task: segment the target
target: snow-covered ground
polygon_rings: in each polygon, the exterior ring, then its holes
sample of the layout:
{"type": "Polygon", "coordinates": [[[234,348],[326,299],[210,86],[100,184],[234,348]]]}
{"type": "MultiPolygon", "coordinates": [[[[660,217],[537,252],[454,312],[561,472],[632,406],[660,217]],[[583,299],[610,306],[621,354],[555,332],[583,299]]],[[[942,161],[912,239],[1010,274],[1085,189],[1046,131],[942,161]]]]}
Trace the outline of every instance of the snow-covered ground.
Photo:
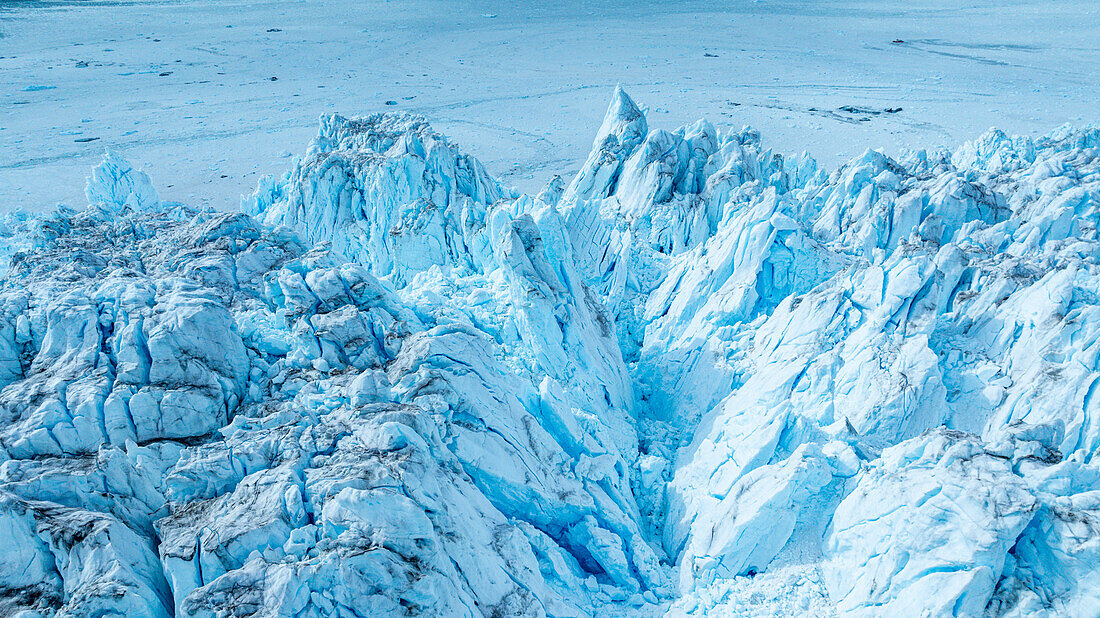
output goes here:
{"type": "Polygon", "coordinates": [[[241,195],[254,189],[261,175],[283,171],[315,131],[318,114],[406,110],[422,113],[508,183],[533,192],[555,173],[569,174],[579,168],[612,88],[620,81],[650,113],[652,125],[670,129],[703,116],[736,127],[751,123],[781,152],[807,151],[829,166],[872,148],[955,146],[994,125],[1017,134],[1043,133],[1065,122],[1081,124],[1100,116],[1095,86],[1100,69],[1099,16],[1092,1],[1007,0],[970,2],[897,0],[616,2],[354,1],[350,0],[260,1],[227,0],[195,2],[0,2],[0,208],[40,210],[60,201],[79,206],[84,176],[107,145],[118,149],[155,178],[167,179],[162,198],[235,209],[241,195]]]}

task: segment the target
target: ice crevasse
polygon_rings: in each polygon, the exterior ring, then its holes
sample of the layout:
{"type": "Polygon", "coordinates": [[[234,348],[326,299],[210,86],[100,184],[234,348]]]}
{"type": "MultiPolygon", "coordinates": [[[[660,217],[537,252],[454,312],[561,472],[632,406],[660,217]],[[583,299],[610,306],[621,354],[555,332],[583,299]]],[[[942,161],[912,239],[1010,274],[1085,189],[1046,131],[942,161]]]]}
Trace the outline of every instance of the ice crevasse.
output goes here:
{"type": "Polygon", "coordinates": [[[0,297],[0,614],[17,616],[803,616],[1097,616],[1100,611],[1100,366],[1100,130],[1063,128],[1035,140],[991,131],[955,151],[915,151],[894,159],[873,150],[830,172],[809,157],[773,154],[751,128],[724,132],[703,121],[672,131],[650,128],[644,111],[618,88],[588,157],[574,179],[554,178],[538,196],[520,195],[415,115],[324,116],[317,136],[284,177],[264,179],[236,214],[162,202],[149,178],[110,152],[88,180],[86,209],[4,216],[0,244],[7,266],[0,297]]]}

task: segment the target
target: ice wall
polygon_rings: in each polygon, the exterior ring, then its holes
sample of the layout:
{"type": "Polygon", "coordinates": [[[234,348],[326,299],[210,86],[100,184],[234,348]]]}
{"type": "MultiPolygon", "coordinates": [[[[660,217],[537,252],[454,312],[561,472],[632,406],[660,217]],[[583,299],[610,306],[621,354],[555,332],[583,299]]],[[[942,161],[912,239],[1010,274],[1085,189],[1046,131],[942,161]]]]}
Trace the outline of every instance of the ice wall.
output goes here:
{"type": "Polygon", "coordinates": [[[954,152],[911,152],[896,160],[871,150],[834,172],[771,152],[753,130],[722,131],[703,121],[671,132],[649,127],[644,111],[617,88],[587,161],[572,181],[554,179],[537,198],[515,193],[419,118],[402,114],[323,118],[318,135],[285,177],[264,179],[238,215],[162,203],[148,178],[111,152],[88,181],[88,207],[41,216],[9,215],[0,234],[11,265],[0,285],[0,511],[0,611],[26,616],[357,616],[822,615],[1091,616],[1099,603],[1100,555],[1098,363],[1100,130],[1063,128],[1035,141],[992,131],[954,152]]]}

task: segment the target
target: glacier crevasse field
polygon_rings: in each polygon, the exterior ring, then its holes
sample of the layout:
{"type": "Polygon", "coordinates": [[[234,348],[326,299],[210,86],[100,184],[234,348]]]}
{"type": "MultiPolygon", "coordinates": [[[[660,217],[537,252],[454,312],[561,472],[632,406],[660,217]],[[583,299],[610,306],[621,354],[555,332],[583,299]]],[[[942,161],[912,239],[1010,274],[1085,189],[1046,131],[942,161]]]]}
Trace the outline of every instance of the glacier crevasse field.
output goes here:
{"type": "Polygon", "coordinates": [[[0,292],[0,614],[22,616],[588,616],[592,615],[1097,616],[1100,604],[1100,310],[1100,129],[1064,127],[1036,140],[990,131],[953,152],[865,153],[832,172],[805,156],[780,156],[754,130],[720,131],[704,120],[672,132],[650,127],[645,113],[617,88],[585,164],[573,179],[554,178],[537,197],[515,192],[416,115],[324,116],[317,136],[283,178],[265,178],[236,214],[162,202],[150,178],[110,152],[88,180],[86,209],[5,217],[0,248],[9,265],[0,292]]]}

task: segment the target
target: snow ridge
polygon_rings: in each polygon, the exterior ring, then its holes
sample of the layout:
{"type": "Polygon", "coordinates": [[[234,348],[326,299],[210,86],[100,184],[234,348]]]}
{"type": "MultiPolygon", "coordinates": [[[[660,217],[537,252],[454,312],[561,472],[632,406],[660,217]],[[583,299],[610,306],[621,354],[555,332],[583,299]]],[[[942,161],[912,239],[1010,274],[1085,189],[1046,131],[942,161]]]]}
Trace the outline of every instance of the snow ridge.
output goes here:
{"type": "Polygon", "coordinates": [[[323,117],[318,135],[285,177],[264,179],[239,213],[200,211],[161,202],[148,177],[111,152],[87,182],[88,209],[9,215],[0,230],[10,265],[0,289],[0,521],[0,611],[26,616],[399,616],[780,615],[1089,616],[1100,602],[1100,483],[1098,402],[1100,130],[1063,128],[1035,141],[992,131],[954,152],[911,152],[896,160],[872,150],[830,173],[809,158],[777,156],[751,128],[726,133],[702,121],[672,132],[649,128],[645,113],[618,87],[585,164],[573,180],[555,179],[536,197],[516,193],[416,116],[323,117]]]}

